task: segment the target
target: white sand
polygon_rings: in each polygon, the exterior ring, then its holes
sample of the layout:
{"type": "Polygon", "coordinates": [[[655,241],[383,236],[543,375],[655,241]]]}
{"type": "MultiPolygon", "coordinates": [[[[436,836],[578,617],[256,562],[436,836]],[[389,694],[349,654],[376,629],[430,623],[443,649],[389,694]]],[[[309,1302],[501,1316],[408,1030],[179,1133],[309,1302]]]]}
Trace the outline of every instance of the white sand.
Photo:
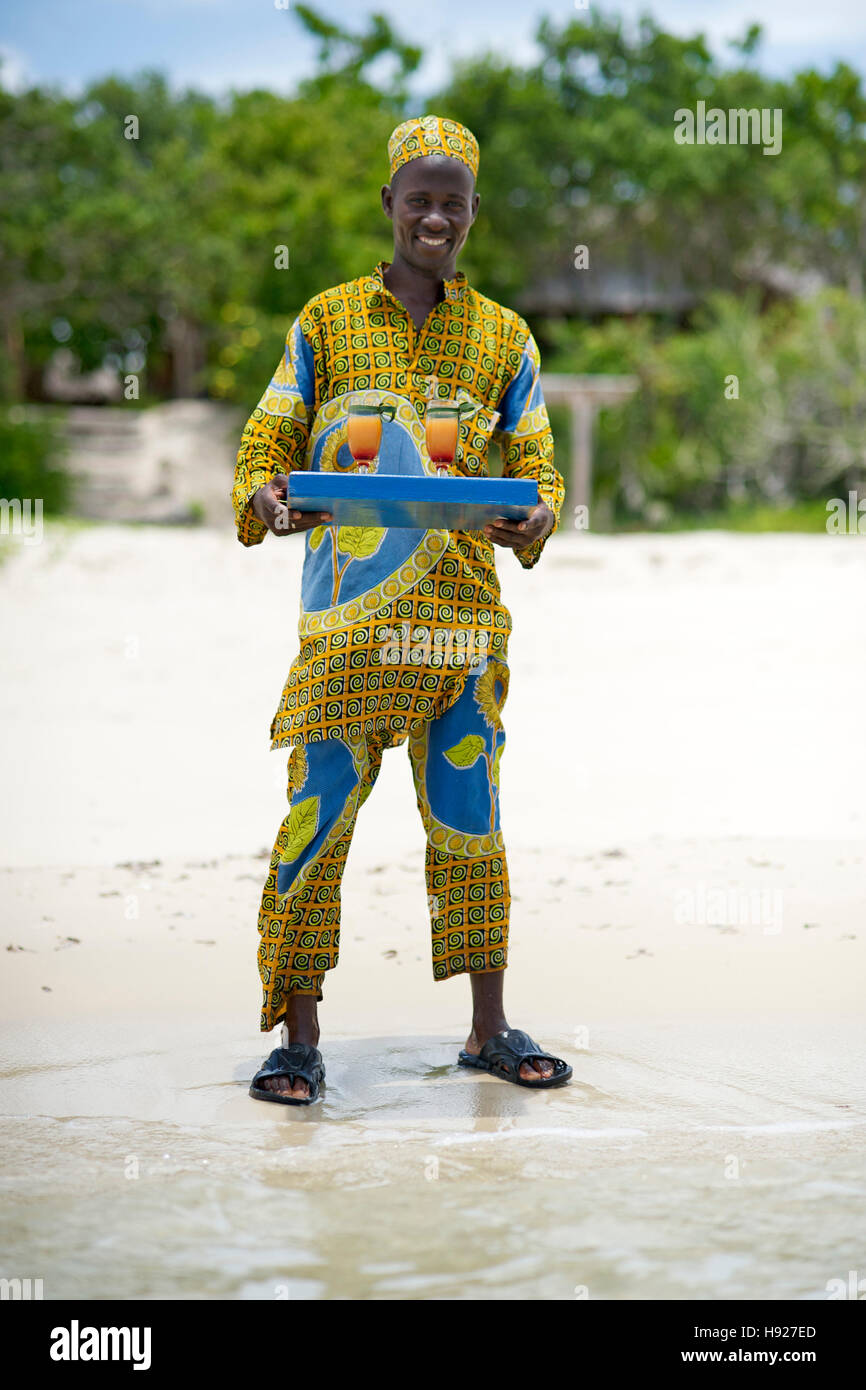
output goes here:
{"type": "Polygon", "coordinates": [[[466,984],[431,981],[421,838],[405,751],[391,751],[361,819],[345,877],[342,959],[322,1006],[328,1097],[309,1111],[254,1104],[244,1086],[269,1043],[258,1031],[255,914],[268,850],[285,805],[285,754],[268,752],[268,727],[294,647],[301,546],[272,543],[247,553],[225,532],[51,526],[42,546],[12,550],[1,570],[4,871],[0,872],[3,960],[4,1272],[45,1278],[46,1295],[274,1297],[279,1286],[309,1297],[572,1297],[661,1298],[826,1297],[827,1280],[866,1270],[863,1039],[866,742],[865,550],[854,537],[556,537],[533,574],[502,557],[503,592],[514,616],[502,804],[515,900],[507,991],[511,1019],[572,1061],[575,1084],[540,1096],[457,1071],[452,1062],[468,1026],[466,984]]]}

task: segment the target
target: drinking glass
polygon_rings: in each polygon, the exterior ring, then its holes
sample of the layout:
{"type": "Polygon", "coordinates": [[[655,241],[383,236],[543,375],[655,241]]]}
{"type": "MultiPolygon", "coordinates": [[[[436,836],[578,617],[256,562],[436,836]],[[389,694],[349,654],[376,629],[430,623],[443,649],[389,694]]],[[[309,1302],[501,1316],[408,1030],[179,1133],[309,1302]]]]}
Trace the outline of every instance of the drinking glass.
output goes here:
{"type": "Polygon", "coordinates": [[[437,470],[437,476],[445,476],[456,455],[458,447],[460,421],[463,416],[473,413],[473,407],[463,403],[451,402],[436,402],[426,407],[426,444],[428,453],[437,470]]]}
{"type": "Polygon", "coordinates": [[[383,419],[394,420],[395,408],[382,402],[368,401],[351,402],[348,413],[347,443],[353,459],[358,467],[358,471],[368,473],[371,463],[377,462],[381,439],[383,419]]]}

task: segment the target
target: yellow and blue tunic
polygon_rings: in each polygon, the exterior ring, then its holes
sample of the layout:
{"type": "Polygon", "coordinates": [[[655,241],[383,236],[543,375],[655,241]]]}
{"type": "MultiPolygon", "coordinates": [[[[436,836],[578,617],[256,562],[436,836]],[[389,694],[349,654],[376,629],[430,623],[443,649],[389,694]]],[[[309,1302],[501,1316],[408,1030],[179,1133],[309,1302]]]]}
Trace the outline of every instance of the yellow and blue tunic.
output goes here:
{"type": "MultiPolygon", "coordinates": [[[[290,746],[290,812],[280,828],[261,902],[259,962],[265,993],[262,1028],[270,1029],[284,1014],[287,993],[320,992],[323,972],[336,964],[339,941],[339,883],[358,808],[372,788],[384,748],[408,742],[421,814],[427,831],[427,878],[433,928],[433,976],[505,967],[508,902],[507,872],[498,815],[498,768],[504,740],[500,715],[508,684],[507,645],[512,620],[501,600],[491,541],[481,533],[328,526],[306,533],[299,630],[300,646],[271,726],[271,747],[290,746]]],[[[384,283],[384,262],[373,273],[327,290],[310,300],[291,328],[275,375],[244,429],[232,491],[239,538],[247,547],[261,542],[268,532],[251,510],[251,498],[273,475],[298,469],[350,471],[356,468],[347,445],[347,408],[354,393],[372,392],[394,408],[394,419],[384,420],[377,469],[385,474],[435,473],[425,445],[425,408],[435,398],[464,401],[475,409],[461,424],[461,448],[453,469],[469,476],[486,476],[489,441],[500,443],[505,477],[532,478],[558,521],[565,489],[553,461],[553,443],[539,379],[539,352],[523,318],[470,288],[462,273],[444,283],[444,295],[420,330],[384,283]]],[[[535,565],[546,542],[542,539],[515,553],[524,569],[535,565]]]]}

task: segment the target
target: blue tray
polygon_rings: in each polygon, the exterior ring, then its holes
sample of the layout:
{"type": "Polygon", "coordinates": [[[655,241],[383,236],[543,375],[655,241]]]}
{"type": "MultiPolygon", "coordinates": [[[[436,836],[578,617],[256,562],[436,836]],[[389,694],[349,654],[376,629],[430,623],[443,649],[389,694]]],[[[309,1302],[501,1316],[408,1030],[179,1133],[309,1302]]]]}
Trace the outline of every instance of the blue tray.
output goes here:
{"type": "Polygon", "coordinates": [[[337,524],[419,529],[480,530],[495,517],[505,517],[511,520],[524,520],[538,503],[537,483],[531,479],[470,478],[460,475],[425,476],[402,474],[371,474],[293,471],[289,476],[288,500],[290,507],[302,511],[330,511],[337,524]]]}

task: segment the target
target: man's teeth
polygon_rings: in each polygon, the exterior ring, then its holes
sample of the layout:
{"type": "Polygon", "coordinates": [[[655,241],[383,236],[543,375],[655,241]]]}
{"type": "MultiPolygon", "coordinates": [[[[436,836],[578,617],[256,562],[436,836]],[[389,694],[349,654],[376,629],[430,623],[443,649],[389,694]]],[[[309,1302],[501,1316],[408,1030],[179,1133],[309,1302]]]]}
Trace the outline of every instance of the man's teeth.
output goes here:
{"type": "Polygon", "coordinates": [[[426,244],[433,246],[440,246],[446,244],[447,238],[442,237],[437,238],[421,235],[417,238],[426,244]]]}

